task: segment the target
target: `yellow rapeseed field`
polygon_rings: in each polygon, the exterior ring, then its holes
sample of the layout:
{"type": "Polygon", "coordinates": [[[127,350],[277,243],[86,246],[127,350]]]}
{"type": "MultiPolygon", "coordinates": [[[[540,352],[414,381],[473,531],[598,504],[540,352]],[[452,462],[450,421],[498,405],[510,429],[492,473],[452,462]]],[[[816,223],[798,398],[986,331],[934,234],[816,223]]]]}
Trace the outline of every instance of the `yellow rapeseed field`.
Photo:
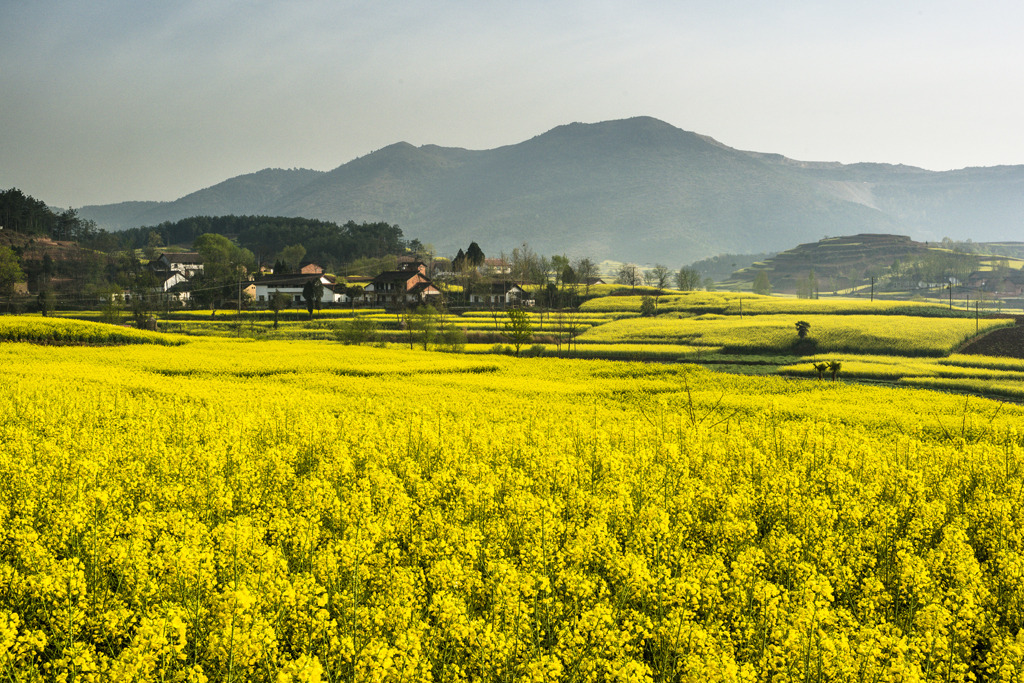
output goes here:
{"type": "Polygon", "coordinates": [[[0,342],[0,666],[6,680],[105,681],[909,681],[1018,680],[1024,667],[1024,461],[1024,408],[912,389],[882,389],[785,378],[729,376],[686,366],[456,355],[327,343],[202,339],[176,346],[50,347],[0,342]]]}
{"type": "Polygon", "coordinates": [[[578,337],[581,343],[667,343],[723,348],[728,352],[751,352],[755,353],[788,352],[797,346],[796,322],[802,320],[810,323],[809,335],[805,341],[819,352],[886,353],[906,356],[923,355],[935,356],[947,355],[963,342],[981,332],[1013,324],[1013,319],[991,319],[978,321],[954,318],[934,318],[893,315],[862,315],[852,316],[830,315],[762,315],[746,317],[708,315],[689,318],[660,317],[620,320],[591,328],[578,337]]]}

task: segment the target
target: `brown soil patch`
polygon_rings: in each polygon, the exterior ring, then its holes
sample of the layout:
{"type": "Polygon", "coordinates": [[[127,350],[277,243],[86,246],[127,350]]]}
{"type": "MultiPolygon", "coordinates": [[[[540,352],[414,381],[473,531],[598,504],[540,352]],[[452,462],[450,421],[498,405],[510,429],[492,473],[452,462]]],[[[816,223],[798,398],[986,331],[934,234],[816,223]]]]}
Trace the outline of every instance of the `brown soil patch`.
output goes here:
{"type": "Polygon", "coordinates": [[[958,352],[965,354],[983,355],[1001,357],[1024,358],[1024,319],[1018,317],[1017,324],[1013,327],[997,329],[971,342],[958,352]]]}

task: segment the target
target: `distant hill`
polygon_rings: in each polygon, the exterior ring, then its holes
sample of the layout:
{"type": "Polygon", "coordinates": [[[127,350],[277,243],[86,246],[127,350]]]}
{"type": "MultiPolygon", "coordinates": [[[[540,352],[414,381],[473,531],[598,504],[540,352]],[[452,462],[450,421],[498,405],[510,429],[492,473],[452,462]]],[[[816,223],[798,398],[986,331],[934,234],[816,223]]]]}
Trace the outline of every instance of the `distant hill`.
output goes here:
{"type": "Polygon", "coordinates": [[[540,253],[563,253],[676,266],[720,253],[770,252],[828,235],[864,233],[903,233],[920,240],[957,239],[1008,240],[1018,238],[1024,219],[1024,166],[970,169],[940,173],[904,166],[802,162],[777,155],[741,151],[648,117],[561,126],[522,143],[485,151],[397,143],[327,172],[271,169],[235,178],[172,202],[82,207],[79,214],[113,230],[197,215],[254,214],[309,217],[338,222],[383,220],[401,226],[406,236],[434,244],[442,255],[477,241],[489,255],[527,242],[540,253]]]}
{"type": "Polygon", "coordinates": [[[870,272],[881,274],[888,271],[894,262],[922,257],[930,251],[925,243],[915,241],[906,236],[886,234],[860,234],[849,236],[827,238],[811,243],[802,244],[735,272],[731,279],[720,284],[724,286],[744,288],[754,281],[758,273],[764,271],[768,276],[772,291],[790,293],[797,291],[799,283],[806,281],[812,271],[816,277],[821,291],[847,289],[863,282],[870,272]]]}
{"type": "Polygon", "coordinates": [[[860,234],[847,236],[825,238],[816,242],[801,244],[737,270],[728,278],[719,281],[719,287],[749,289],[761,271],[767,275],[773,293],[799,293],[813,272],[820,292],[847,292],[856,287],[867,288],[874,275],[880,288],[893,289],[913,289],[919,281],[945,283],[951,275],[958,281],[968,281],[970,273],[979,269],[991,271],[995,263],[1002,261],[1003,268],[1020,269],[1019,260],[1011,253],[1024,245],[1015,243],[955,242],[948,240],[937,242],[919,242],[902,235],[882,234],[860,234]]]}
{"type": "Polygon", "coordinates": [[[156,225],[165,221],[174,221],[198,215],[204,216],[269,214],[278,215],[275,206],[282,198],[322,176],[325,172],[306,169],[266,169],[255,173],[238,176],[208,188],[197,191],[171,202],[128,202],[109,205],[85,206],[78,210],[81,217],[93,220],[101,227],[111,230],[120,230],[142,226],[156,225]]]}

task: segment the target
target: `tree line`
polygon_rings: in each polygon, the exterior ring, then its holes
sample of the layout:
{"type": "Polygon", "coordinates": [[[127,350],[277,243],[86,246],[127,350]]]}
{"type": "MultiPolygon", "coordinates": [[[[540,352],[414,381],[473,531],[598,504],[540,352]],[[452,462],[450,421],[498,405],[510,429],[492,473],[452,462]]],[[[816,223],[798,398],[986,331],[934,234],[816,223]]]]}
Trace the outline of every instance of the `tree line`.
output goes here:
{"type": "Polygon", "coordinates": [[[41,235],[57,240],[88,242],[97,238],[103,231],[97,228],[95,222],[79,217],[76,210],[71,208],[61,211],[54,211],[42,201],[25,194],[16,188],[0,191],[0,228],[31,235],[41,235]]]}
{"type": "Polygon", "coordinates": [[[418,239],[406,239],[400,227],[383,222],[362,222],[348,221],[342,225],[332,222],[306,218],[226,215],[193,217],[124,231],[124,239],[141,248],[154,245],[191,244],[202,235],[214,233],[230,237],[241,247],[252,252],[258,263],[268,263],[287,249],[301,245],[305,254],[314,254],[320,266],[332,271],[362,259],[378,259],[390,255],[422,250],[423,246],[418,239]]]}

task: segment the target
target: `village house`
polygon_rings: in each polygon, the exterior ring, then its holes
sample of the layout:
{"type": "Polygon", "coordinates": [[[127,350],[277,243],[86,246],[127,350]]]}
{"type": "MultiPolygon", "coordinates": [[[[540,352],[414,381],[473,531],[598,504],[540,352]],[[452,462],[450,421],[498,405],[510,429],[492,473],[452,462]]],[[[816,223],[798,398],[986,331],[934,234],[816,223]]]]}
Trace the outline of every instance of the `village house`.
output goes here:
{"type": "Polygon", "coordinates": [[[508,306],[520,304],[526,300],[527,294],[518,284],[503,282],[490,282],[476,286],[469,295],[469,303],[475,305],[493,305],[508,306]]]}
{"type": "Polygon", "coordinates": [[[382,272],[363,288],[367,301],[383,305],[400,305],[420,303],[442,296],[440,290],[434,286],[426,275],[426,266],[421,262],[410,262],[400,264],[399,270],[382,272]]]}
{"type": "Polygon", "coordinates": [[[485,258],[484,261],[482,270],[486,273],[490,273],[496,275],[507,275],[511,273],[511,266],[509,262],[500,258],[485,258]]]}
{"type": "Polygon", "coordinates": [[[180,303],[185,303],[190,299],[191,291],[188,285],[189,280],[182,272],[173,270],[163,270],[152,273],[156,279],[156,285],[153,290],[165,298],[174,300],[180,303]]]}
{"type": "Polygon", "coordinates": [[[151,268],[155,271],[170,271],[179,272],[187,278],[191,278],[195,275],[203,272],[203,259],[201,255],[195,252],[183,252],[179,253],[163,253],[151,264],[151,268]]]}
{"type": "Polygon", "coordinates": [[[315,263],[307,261],[300,265],[299,272],[302,274],[312,275],[317,274],[323,274],[324,270],[321,266],[315,263]]]}
{"type": "Polygon", "coordinates": [[[321,298],[321,303],[343,303],[348,301],[347,297],[336,291],[340,289],[331,278],[325,275],[292,274],[265,277],[252,283],[254,300],[260,304],[267,304],[274,292],[280,292],[288,296],[290,301],[297,304],[304,304],[303,289],[309,281],[318,279],[323,287],[323,294],[321,298]]]}

